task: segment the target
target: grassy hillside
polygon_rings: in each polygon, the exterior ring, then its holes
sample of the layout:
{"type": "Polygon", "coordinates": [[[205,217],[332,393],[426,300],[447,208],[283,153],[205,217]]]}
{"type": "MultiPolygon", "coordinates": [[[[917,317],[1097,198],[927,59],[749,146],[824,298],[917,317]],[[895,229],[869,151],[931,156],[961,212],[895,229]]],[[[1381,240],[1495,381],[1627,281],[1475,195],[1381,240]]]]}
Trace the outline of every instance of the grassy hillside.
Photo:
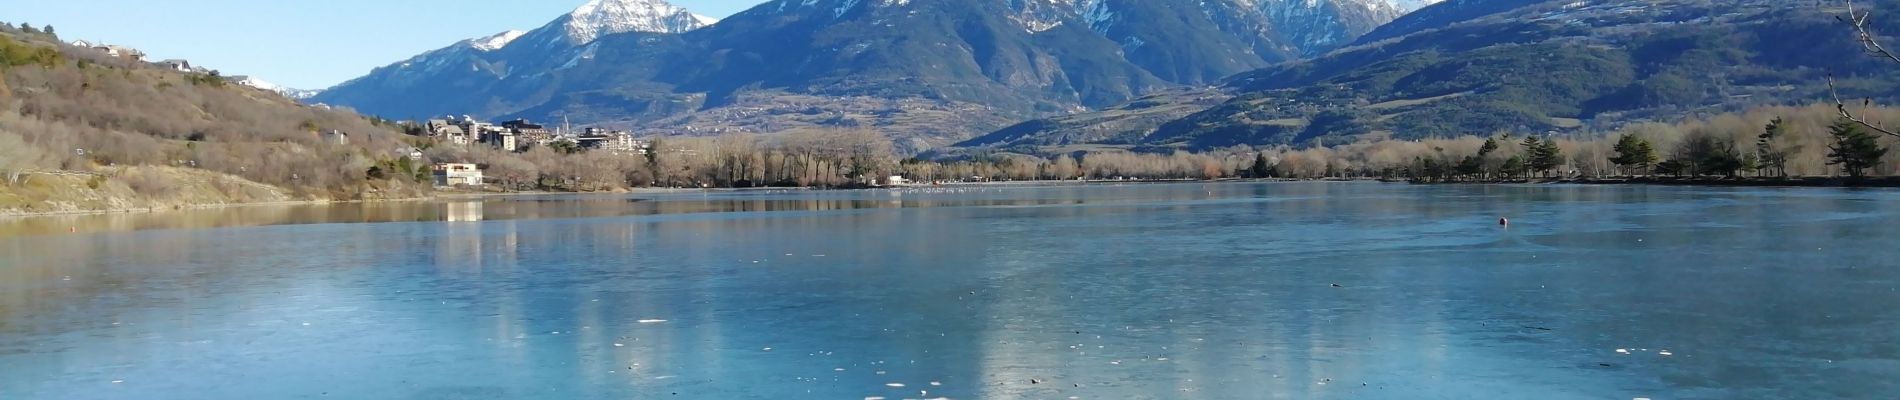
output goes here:
{"type": "Polygon", "coordinates": [[[415,178],[416,170],[395,179],[369,179],[365,170],[398,157],[407,144],[396,129],[351,113],[301,105],[274,93],[229,83],[216,75],[180,72],[65,44],[49,33],[0,26],[0,212],[34,212],[165,207],[181,205],[294,200],[340,200],[419,196],[426,190],[415,178]],[[349,143],[340,143],[331,132],[346,132],[349,143]]]}

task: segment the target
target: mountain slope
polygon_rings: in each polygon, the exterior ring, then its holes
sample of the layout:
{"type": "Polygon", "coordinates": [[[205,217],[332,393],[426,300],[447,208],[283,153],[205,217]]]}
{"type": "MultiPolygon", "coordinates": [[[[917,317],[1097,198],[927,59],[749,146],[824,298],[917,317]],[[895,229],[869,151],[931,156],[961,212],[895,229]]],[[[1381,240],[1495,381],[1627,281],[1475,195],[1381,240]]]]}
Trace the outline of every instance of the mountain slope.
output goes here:
{"type": "Polygon", "coordinates": [[[1458,23],[1477,19],[1487,16],[1520,8],[1546,1],[1544,0],[1446,0],[1432,7],[1427,7],[1405,15],[1380,26],[1357,39],[1354,44],[1363,44],[1405,36],[1425,30],[1443,28],[1458,23]]]}
{"type": "MultiPolygon", "coordinates": [[[[1823,75],[1832,70],[1844,77],[1846,95],[1893,99],[1900,90],[1900,76],[1863,56],[1832,16],[1809,5],[1766,0],[1656,0],[1637,3],[1601,0],[1526,2],[1519,0],[1454,0],[1424,9],[1393,24],[1407,23],[1411,34],[1385,39],[1369,37],[1362,43],[1310,60],[1282,64],[1237,76],[1224,86],[1236,98],[1169,123],[1138,127],[1139,145],[1202,148],[1235,145],[1311,145],[1348,142],[1364,135],[1419,138],[1503,131],[1525,133],[1610,128],[1634,122],[1664,120],[1766,104],[1806,103],[1824,97],[1823,75]]],[[[985,148],[1044,143],[1038,136],[1062,136],[1058,130],[1016,134],[1012,143],[981,143],[985,148]]],[[[1873,5],[1883,9],[1900,8],[1900,1],[1882,0],[1873,5]]]]}
{"type": "Polygon", "coordinates": [[[697,15],[661,0],[593,0],[539,28],[529,31],[512,30],[485,37],[469,39],[376,69],[366,75],[324,90],[309,101],[346,106],[381,115],[419,117],[456,113],[480,113],[495,106],[491,99],[449,95],[484,92],[516,72],[545,70],[579,55],[586,45],[603,36],[632,33],[677,34],[711,25],[715,19],[697,15]]]}
{"type": "Polygon", "coordinates": [[[942,145],[1024,118],[1110,105],[1168,87],[1210,84],[1226,76],[1343,44],[1403,12],[1389,0],[984,0],[960,1],[845,0],[776,0],[760,5],[705,28],[683,32],[623,32],[584,42],[553,28],[578,19],[564,17],[497,50],[444,49],[467,57],[428,57],[385,68],[327,91],[316,99],[390,117],[417,118],[446,113],[548,119],[565,118],[581,124],[631,126],[655,134],[697,134],[727,132],[772,132],[804,126],[864,126],[884,128],[908,151],[942,145]]]}
{"type": "Polygon", "coordinates": [[[401,156],[405,136],[394,127],[353,114],[301,104],[268,91],[253,89],[214,75],[180,71],[67,44],[53,35],[0,24],[0,214],[97,210],[157,209],[250,202],[411,197],[425,195],[428,187],[412,179],[371,178],[364,173],[378,162],[401,156]]]}

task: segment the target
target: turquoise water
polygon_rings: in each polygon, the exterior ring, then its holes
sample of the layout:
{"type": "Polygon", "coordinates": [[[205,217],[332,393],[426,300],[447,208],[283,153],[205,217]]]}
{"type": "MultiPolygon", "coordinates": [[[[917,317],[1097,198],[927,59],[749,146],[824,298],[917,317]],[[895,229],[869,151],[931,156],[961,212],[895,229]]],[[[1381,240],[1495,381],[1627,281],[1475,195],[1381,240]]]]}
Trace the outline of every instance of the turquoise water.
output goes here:
{"type": "Polygon", "coordinates": [[[246,209],[180,215],[82,217],[14,223],[86,228],[0,237],[0,399],[485,399],[489,398],[810,399],[922,398],[1151,399],[1572,399],[1895,398],[1900,377],[1900,191],[1614,186],[1421,186],[1363,183],[1271,183],[705,193],[607,196],[551,196],[298,210],[246,209]],[[205,228],[194,222],[208,219],[235,227],[205,228]]]}

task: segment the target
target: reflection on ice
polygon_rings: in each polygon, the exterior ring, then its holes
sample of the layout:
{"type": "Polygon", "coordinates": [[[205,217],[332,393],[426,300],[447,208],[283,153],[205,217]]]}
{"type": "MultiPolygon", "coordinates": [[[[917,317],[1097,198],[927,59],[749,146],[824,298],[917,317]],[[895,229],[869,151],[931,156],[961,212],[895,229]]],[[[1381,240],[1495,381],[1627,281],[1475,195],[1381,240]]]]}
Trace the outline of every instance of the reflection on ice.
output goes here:
{"type": "Polygon", "coordinates": [[[103,217],[94,234],[35,234],[0,237],[0,398],[389,398],[1253,398],[1286,399],[1539,398],[1876,398],[1899,391],[1894,305],[1897,250],[1882,241],[1900,235],[1900,204],[1892,193],[1744,189],[1431,186],[1302,183],[1049,188],[942,193],[806,192],[623,196],[553,196],[249,211],[164,222],[132,216],[103,217]],[[1856,215],[1817,225],[1803,215],[1856,215]],[[1499,214],[1513,216],[1513,230],[1494,228],[1499,214]]]}

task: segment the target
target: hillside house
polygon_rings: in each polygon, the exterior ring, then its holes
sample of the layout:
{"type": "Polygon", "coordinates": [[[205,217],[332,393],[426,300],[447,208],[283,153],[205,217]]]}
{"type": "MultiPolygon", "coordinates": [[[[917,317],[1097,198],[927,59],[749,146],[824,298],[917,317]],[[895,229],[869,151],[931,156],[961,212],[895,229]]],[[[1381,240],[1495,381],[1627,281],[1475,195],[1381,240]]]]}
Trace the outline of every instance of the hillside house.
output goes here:
{"type": "Polygon", "coordinates": [[[478,165],[465,163],[445,163],[435,165],[433,169],[436,186],[481,186],[483,181],[483,174],[478,165]]]}
{"type": "Polygon", "coordinates": [[[133,48],[115,45],[96,45],[93,48],[104,53],[109,56],[125,58],[134,61],[143,62],[145,55],[143,52],[133,48]]]}
{"type": "Polygon", "coordinates": [[[169,59],[158,62],[157,64],[168,69],[181,72],[193,72],[194,69],[188,60],[178,59],[169,59]]]}
{"type": "Polygon", "coordinates": [[[349,134],[338,130],[332,130],[327,133],[323,134],[322,138],[324,142],[342,146],[346,146],[350,144],[349,134]]]}
{"type": "Polygon", "coordinates": [[[471,132],[475,125],[471,123],[439,119],[433,119],[426,122],[424,127],[428,136],[457,145],[467,145],[475,142],[475,137],[471,132]]]}
{"type": "Polygon", "coordinates": [[[423,127],[426,135],[431,137],[442,136],[448,128],[453,127],[459,128],[460,125],[445,119],[431,119],[424,122],[423,127]]]}
{"type": "Polygon", "coordinates": [[[468,145],[474,142],[474,136],[469,133],[464,127],[452,125],[437,131],[437,136],[452,144],[464,146],[468,145]]]}

